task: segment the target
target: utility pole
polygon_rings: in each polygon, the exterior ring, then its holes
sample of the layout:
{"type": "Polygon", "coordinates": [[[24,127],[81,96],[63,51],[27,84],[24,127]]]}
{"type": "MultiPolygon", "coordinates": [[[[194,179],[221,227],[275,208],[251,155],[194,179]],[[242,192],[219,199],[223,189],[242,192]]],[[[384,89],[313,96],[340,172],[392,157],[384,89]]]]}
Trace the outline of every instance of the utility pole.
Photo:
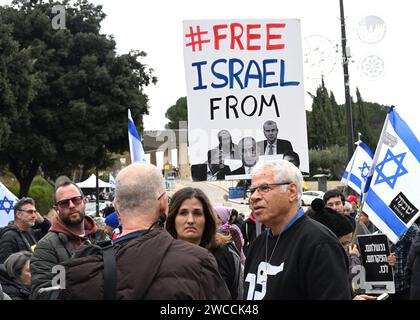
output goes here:
{"type": "Polygon", "coordinates": [[[346,37],[345,23],[343,3],[343,0],[339,0],[340,6],[341,36],[342,34],[342,60],[344,75],[345,96],[346,112],[346,120],[348,152],[348,159],[350,160],[352,156],[354,150],[353,145],[353,131],[352,110],[349,79],[348,64],[346,37]]]}

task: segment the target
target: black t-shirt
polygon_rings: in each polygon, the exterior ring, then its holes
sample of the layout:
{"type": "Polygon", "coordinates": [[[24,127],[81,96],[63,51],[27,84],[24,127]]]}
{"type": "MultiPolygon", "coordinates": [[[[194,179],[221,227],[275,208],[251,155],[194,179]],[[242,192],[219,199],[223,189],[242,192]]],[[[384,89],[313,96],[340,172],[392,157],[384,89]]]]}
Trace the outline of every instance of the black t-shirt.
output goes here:
{"type": "Polygon", "coordinates": [[[279,299],[289,300],[342,299],[351,299],[348,277],[348,261],[345,252],[336,236],[329,229],[304,215],[299,218],[285,231],[279,235],[279,240],[273,253],[278,237],[272,235],[268,229],[261,234],[254,242],[249,250],[245,266],[244,298],[250,300],[266,299],[270,300],[279,299]]]}

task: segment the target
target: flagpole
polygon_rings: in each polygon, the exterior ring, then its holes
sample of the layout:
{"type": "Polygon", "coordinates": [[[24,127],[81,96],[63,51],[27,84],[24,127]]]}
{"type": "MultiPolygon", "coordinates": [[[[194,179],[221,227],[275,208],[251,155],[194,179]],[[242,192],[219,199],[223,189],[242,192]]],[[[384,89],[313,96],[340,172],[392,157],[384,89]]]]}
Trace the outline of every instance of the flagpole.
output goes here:
{"type": "Polygon", "coordinates": [[[358,147],[361,142],[361,140],[358,140],[358,141],[354,143],[357,145],[355,153],[354,153],[352,162],[350,168],[349,172],[346,179],[346,190],[348,187],[349,178],[353,170],[354,163],[357,156],[358,149],[359,149],[358,147]]]}
{"type": "Polygon", "coordinates": [[[375,153],[371,167],[369,173],[368,178],[364,186],[364,190],[362,190],[363,197],[362,198],[362,203],[361,203],[359,211],[356,217],[356,224],[352,239],[352,247],[355,243],[356,237],[358,230],[360,215],[363,211],[363,209],[367,193],[368,193],[372,177],[376,168],[376,166],[378,159],[382,146],[386,130],[388,125],[390,112],[394,109],[393,105],[388,112],[385,121],[384,125],[382,129],[380,137],[376,148],[375,153]]]}

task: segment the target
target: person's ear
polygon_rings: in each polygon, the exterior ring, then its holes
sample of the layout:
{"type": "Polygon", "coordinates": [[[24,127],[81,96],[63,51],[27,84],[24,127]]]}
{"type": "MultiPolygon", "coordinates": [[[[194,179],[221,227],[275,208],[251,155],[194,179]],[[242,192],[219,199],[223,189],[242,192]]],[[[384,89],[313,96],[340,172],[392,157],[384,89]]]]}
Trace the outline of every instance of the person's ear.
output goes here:
{"type": "Polygon", "coordinates": [[[297,186],[293,183],[292,183],[288,186],[289,194],[289,202],[295,202],[298,194],[297,190],[297,186]]]}
{"type": "Polygon", "coordinates": [[[168,196],[166,192],[165,192],[163,196],[159,199],[159,212],[167,214],[169,209],[168,198],[168,196]]]}
{"type": "Polygon", "coordinates": [[[118,207],[114,198],[114,202],[113,200],[112,204],[116,213],[118,217],[118,219],[120,219],[120,215],[118,207]]]}

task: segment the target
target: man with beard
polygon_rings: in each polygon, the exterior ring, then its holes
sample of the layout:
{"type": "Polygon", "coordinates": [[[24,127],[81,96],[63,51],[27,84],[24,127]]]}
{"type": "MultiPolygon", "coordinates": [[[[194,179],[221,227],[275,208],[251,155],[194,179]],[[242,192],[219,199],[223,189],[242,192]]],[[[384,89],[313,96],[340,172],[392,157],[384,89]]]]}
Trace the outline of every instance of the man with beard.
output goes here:
{"type": "Polygon", "coordinates": [[[10,222],[9,225],[2,229],[0,236],[0,263],[2,263],[13,253],[21,251],[32,251],[32,247],[47,233],[51,225],[51,224],[48,220],[43,218],[37,211],[35,206],[35,202],[32,198],[24,197],[14,204],[14,221],[10,222]]]}
{"type": "Polygon", "coordinates": [[[48,288],[58,284],[54,277],[60,277],[60,270],[57,266],[61,263],[70,259],[74,252],[83,244],[90,242],[96,243],[106,239],[103,231],[98,229],[94,221],[91,217],[85,215],[85,207],[88,201],[84,196],[80,188],[74,182],[66,181],[57,186],[55,193],[55,203],[54,207],[56,214],[52,220],[52,225],[47,235],[40,240],[36,248],[30,265],[32,276],[31,299],[49,299],[49,292],[39,289],[48,288]]]}

